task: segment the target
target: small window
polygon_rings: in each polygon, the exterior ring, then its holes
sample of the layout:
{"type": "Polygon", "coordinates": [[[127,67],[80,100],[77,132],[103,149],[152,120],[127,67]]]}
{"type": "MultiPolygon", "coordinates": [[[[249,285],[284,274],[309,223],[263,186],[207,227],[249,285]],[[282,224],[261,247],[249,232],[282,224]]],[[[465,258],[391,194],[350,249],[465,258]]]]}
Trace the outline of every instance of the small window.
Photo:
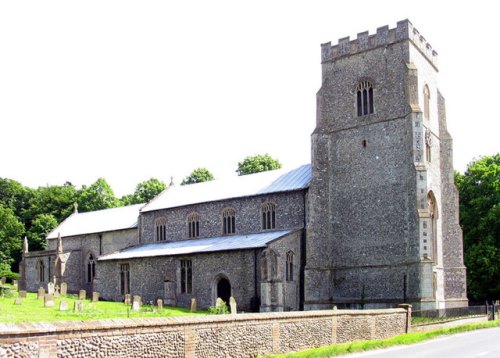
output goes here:
{"type": "Polygon", "coordinates": [[[262,207],[262,229],[265,230],[275,229],[276,227],[276,205],[273,203],[265,203],[262,207]]]}
{"type": "Polygon", "coordinates": [[[193,213],[189,214],[187,219],[188,229],[188,237],[191,238],[196,238],[200,236],[199,232],[199,224],[200,218],[198,213],[193,213]]]}
{"type": "Polygon", "coordinates": [[[425,135],[425,155],[426,161],[430,163],[432,160],[432,134],[430,130],[426,130],[425,135]]]}
{"type": "Polygon", "coordinates": [[[180,261],[181,265],[181,293],[188,293],[188,294],[192,293],[192,261],[190,260],[182,260],[180,261]]]}
{"type": "Polygon", "coordinates": [[[166,239],[166,218],[162,217],[159,218],[155,220],[155,235],[156,241],[165,241],[166,239]]]}
{"type": "Polygon", "coordinates": [[[235,210],[231,208],[227,208],[226,210],[225,208],[222,214],[223,220],[223,234],[225,235],[234,234],[235,232],[235,210]]]}
{"type": "Polygon", "coordinates": [[[286,281],[293,281],[294,269],[294,254],[292,251],[288,251],[286,254],[286,281]]]}
{"type": "Polygon", "coordinates": [[[131,294],[130,293],[130,272],[129,265],[128,263],[126,264],[121,264],[120,267],[120,289],[121,295],[131,294]]]}
{"type": "Polygon", "coordinates": [[[94,258],[92,254],[90,254],[87,261],[87,282],[90,283],[92,282],[95,276],[95,262],[94,258]]]}
{"type": "Polygon", "coordinates": [[[360,116],[371,114],[374,112],[373,93],[373,88],[372,84],[368,81],[362,81],[358,84],[357,91],[357,115],[360,116]]]}
{"type": "Polygon", "coordinates": [[[45,282],[45,265],[43,261],[41,260],[39,261],[38,262],[38,277],[40,282],[45,282]]]}
{"type": "Polygon", "coordinates": [[[430,116],[430,110],[429,106],[430,100],[430,93],[429,88],[426,84],[424,87],[423,93],[424,97],[424,119],[429,120],[430,116]]]}

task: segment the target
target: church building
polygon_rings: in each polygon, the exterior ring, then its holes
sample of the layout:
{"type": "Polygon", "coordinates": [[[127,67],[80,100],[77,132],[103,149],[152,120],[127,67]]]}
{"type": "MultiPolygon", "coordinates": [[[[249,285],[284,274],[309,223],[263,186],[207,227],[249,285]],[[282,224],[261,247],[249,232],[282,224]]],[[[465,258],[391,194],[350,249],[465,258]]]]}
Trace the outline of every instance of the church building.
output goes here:
{"type": "Polygon", "coordinates": [[[336,44],[326,43],[321,46],[322,85],[317,94],[317,121],[311,140],[311,163],[289,170],[278,170],[184,186],[171,186],[146,204],[85,213],[75,212],[47,236],[48,250],[37,252],[24,251],[19,285],[33,291],[48,284],[66,282],[70,291],[98,291],[103,299],[119,301],[127,294],[140,295],[144,303],[162,298],[167,305],[187,306],[196,297],[199,309],[213,306],[218,296],[227,301],[233,295],[241,311],[276,311],[316,309],[393,307],[401,303],[410,303],[417,309],[467,306],[465,269],[463,262],[462,235],[458,220],[458,194],[453,182],[452,139],[446,127],[445,101],[438,87],[437,53],[409,21],[404,19],[391,29],[387,25],[377,29],[376,34],[360,33],[356,39],[343,38],[336,44]]]}

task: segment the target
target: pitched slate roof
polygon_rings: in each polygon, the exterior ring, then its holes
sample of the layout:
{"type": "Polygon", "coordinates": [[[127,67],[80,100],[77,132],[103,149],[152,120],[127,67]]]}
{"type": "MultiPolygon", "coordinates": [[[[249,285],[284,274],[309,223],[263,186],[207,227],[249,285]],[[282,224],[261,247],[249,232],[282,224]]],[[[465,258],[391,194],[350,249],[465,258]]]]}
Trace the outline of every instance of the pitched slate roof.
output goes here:
{"type": "Polygon", "coordinates": [[[214,201],[265,194],[298,190],[308,188],[311,178],[311,164],[306,164],[292,170],[276,170],[224,179],[183,186],[173,186],[165,190],[141,209],[141,212],[146,212],[214,201]]]}
{"type": "Polygon", "coordinates": [[[137,228],[137,222],[140,208],[145,204],[134,205],[83,213],[75,213],[71,215],[60,224],[47,235],[47,239],[56,239],[59,233],[63,237],[105,232],[117,230],[137,228]]]}
{"type": "Polygon", "coordinates": [[[139,245],[121,250],[117,252],[102,256],[97,260],[100,261],[116,260],[149,257],[185,255],[190,254],[248,249],[261,248],[265,247],[270,242],[290,234],[294,230],[284,230],[282,231],[266,232],[254,234],[226,236],[212,238],[165,242],[159,242],[139,245]]]}

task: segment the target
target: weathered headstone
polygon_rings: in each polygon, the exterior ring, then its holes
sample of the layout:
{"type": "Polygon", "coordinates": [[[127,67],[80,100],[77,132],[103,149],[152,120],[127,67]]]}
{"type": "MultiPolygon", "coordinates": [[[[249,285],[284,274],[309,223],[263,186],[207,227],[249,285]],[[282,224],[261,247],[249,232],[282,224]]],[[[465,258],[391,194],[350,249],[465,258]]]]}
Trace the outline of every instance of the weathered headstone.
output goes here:
{"type": "Polygon", "coordinates": [[[193,312],[195,312],[197,309],[197,303],[195,298],[192,298],[191,301],[190,311],[193,312]]]}
{"type": "Polygon", "coordinates": [[[60,295],[65,296],[67,295],[67,284],[64,282],[61,283],[60,291],[60,295]]]}
{"type": "Polygon", "coordinates": [[[124,304],[129,305],[131,304],[131,295],[129,294],[125,294],[124,300],[124,304]]]}
{"type": "Polygon", "coordinates": [[[163,300],[162,298],[158,298],[157,301],[157,308],[159,312],[160,310],[160,313],[163,309],[163,300]]]}
{"type": "Polygon", "coordinates": [[[84,301],[80,300],[76,300],[74,303],[74,312],[80,312],[84,310],[84,301]]]}
{"type": "Polygon", "coordinates": [[[54,302],[54,298],[52,294],[45,294],[44,299],[44,307],[53,307],[55,303],[54,302]]]}
{"type": "Polygon", "coordinates": [[[54,288],[54,297],[56,298],[60,296],[60,289],[59,285],[56,285],[54,288]]]}
{"type": "Polygon", "coordinates": [[[86,297],[86,290],[80,290],[79,293],[79,300],[84,300],[86,297]]]}
{"type": "Polygon", "coordinates": [[[230,299],[230,308],[231,314],[237,314],[237,304],[233,296],[231,296],[230,299]]]}
{"type": "Polygon", "coordinates": [[[13,286],[17,287],[18,283],[18,281],[16,280],[12,280],[12,282],[13,286]]]}
{"type": "Polygon", "coordinates": [[[137,303],[142,304],[142,301],[140,296],[138,295],[134,295],[133,298],[133,302],[139,302],[137,303]]]}
{"type": "Polygon", "coordinates": [[[140,311],[141,301],[141,297],[136,295],[137,296],[133,296],[132,306],[132,310],[135,311],[140,311]]]}
{"type": "Polygon", "coordinates": [[[216,307],[220,307],[224,305],[226,303],[219,297],[217,297],[216,302],[216,307]]]}
{"type": "Polygon", "coordinates": [[[48,286],[47,293],[53,295],[54,293],[54,283],[50,282],[49,281],[47,288],[48,286]]]}
{"type": "Polygon", "coordinates": [[[21,305],[22,303],[22,299],[19,297],[17,297],[14,302],[14,305],[21,305]]]}
{"type": "Polygon", "coordinates": [[[59,311],[67,311],[68,309],[68,302],[65,300],[61,300],[60,303],[59,307],[59,311]]]}
{"type": "Polygon", "coordinates": [[[38,290],[37,294],[37,298],[40,299],[44,299],[45,293],[45,289],[42,287],[41,286],[38,290]]]}
{"type": "Polygon", "coordinates": [[[1,279],[0,277],[0,285],[5,285],[6,281],[6,277],[2,277],[1,279]]]}
{"type": "Polygon", "coordinates": [[[92,302],[98,302],[99,300],[100,295],[99,292],[93,292],[92,295],[92,302]]]}
{"type": "Polygon", "coordinates": [[[18,297],[22,298],[26,298],[27,296],[27,291],[23,290],[20,290],[18,293],[18,297]]]}

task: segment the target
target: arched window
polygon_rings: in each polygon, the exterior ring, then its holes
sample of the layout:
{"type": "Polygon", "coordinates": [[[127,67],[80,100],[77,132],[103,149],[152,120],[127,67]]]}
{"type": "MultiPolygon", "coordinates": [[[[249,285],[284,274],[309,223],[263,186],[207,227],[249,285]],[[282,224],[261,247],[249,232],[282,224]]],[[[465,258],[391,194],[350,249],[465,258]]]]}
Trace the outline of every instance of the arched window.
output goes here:
{"type": "Polygon", "coordinates": [[[372,84],[368,81],[364,80],[359,82],[356,92],[357,94],[357,115],[360,116],[371,114],[374,112],[373,93],[373,88],[372,84]]]}
{"type": "Polygon", "coordinates": [[[91,254],[90,254],[87,261],[87,282],[90,283],[92,282],[95,276],[95,260],[93,255],[91,254]]]}
{"type": "Polygon", "coordinates": [[[276,205],[273,203],[268,202],[262,205],[262,229],[264,230],[275,229],[276,227],[276,205]]]}
{"type": "Polygon", "coordinates": [[[228,208],[224,209],[222,214],[223,222],[223,233],[224,235],[233,234],[235,233],[235,210],[232,208],[228,208]]]}
{"type": "Polygon", "coordinates": [[[430,116],[430,111],[429,107],[430,95],[429,87],[426,85],[425,84],[423,92],[424,100],[424,119],[429,120],[430,116]]]}
{"type": "Polygon", "coordinates": [[[199,237],[199,225],[200,217],[198,213],[194,212],[194,213],[189,214],[187,218],[188,230],[188,237],[190,238],[194,238],[199,237]]]}
{"type": "Polygon", "coordinates": [[[427,198],[428,202],[429,220],[429,240],[431,247],[431,258],[435,266],[437,263],[437,217],[438,213],[437,210],[437,206],[435,198],[432,192],[429,192],[427,198]]]}
{"type": "Polygon", "coordinates": [[[39,282],[45,282],[45,265],[43,261],[41,259],[38,263],[37,267],[38,275],[39,282]]]}
{"type": "Polygon", "coordinates": [[[426,161],[430,163],[432,160],[432,134],[430,130],[428,128],[425,133],[425,155],[426,161]]]}
{"type": "Polygon", "coordinates": [[[294,272],[294,254],[292,251],[288,251],[286,254],[286,281],[292,281],[295,279],[293,278],[294,272]]]}
{"type": "Polygon", "coordinates": [[[155,224],[155,235],[156,241],[165,241],[166,239],[166,218],[162,217],[156,219],[155,224]]]}

